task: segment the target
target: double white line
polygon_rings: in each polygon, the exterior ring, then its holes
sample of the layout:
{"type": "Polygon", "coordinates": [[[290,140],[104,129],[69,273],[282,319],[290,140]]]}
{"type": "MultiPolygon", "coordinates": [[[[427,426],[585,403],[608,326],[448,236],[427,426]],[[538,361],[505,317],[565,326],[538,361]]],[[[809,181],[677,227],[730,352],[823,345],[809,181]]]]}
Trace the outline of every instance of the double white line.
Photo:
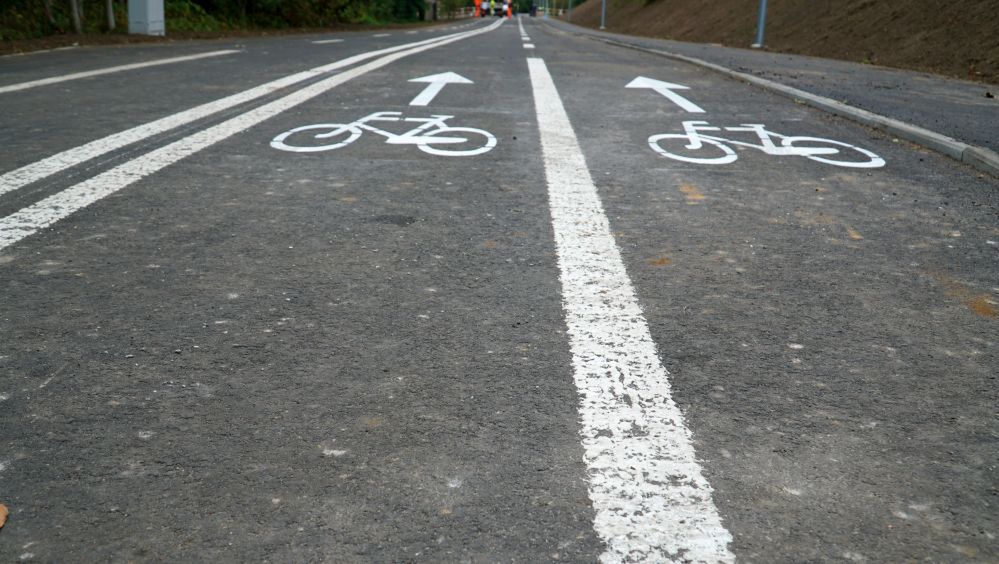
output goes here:
{"type": "Polygon", "coordinates": [[[343,68],[380,55],[384,56],[366,64],[353,68],[305,87],[300,90],[134,159],[40,201],[15,213],[0,219],[0,246],[1,250],[91,204],[185,157],[195,153],[280,113],[305,102],[352,79],[408,56],[491,31],[501,25],[502,20],[484,28],[361,54],[273,81],[243,92],[166,117],[77,147],[25,166],[0,176],[0,195],[117,149],[167,131],[331,71],[343,68]]]}

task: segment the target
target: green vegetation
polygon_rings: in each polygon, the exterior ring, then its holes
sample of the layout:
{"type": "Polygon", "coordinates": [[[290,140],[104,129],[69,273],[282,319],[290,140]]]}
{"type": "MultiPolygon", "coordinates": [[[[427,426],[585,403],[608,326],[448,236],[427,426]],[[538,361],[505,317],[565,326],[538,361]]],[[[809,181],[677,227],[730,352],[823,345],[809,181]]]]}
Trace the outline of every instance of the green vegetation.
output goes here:
{"type": "MultiPolygon", "coordinates": [[[[428,7],[425,0],[164,0],[167,31],[203,31],[207,32],[254,29],[315,28],[343,24],[378,24],[424,20],[428,7]]],[[[3,0],[0,4],[0,40],[29,39],[69,33],[123,33],[127,28],[127,0],[3,0]],[[74,17],[74,6],[79,8],[79,25],[74,17]],[[114,19],[108,17],[109,7],[114,19]]],[[[438,0],[438,17],[445,17],[462,7],[471,4],[471,0],[438,0]]]]}

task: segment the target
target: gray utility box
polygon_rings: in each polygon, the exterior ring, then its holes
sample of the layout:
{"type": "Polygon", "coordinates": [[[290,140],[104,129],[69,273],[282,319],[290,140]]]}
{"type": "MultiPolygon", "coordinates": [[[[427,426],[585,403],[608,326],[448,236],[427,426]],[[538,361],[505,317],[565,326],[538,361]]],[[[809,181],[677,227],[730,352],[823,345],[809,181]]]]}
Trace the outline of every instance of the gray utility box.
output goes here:
{"type": "Polygon", "coordinates": [[[129,22],[128,33],[133,34],[156,35],[161,36],[165,35],[165,27],[164,4],[163,0],[128,0],[128,18],[129,22]]]}

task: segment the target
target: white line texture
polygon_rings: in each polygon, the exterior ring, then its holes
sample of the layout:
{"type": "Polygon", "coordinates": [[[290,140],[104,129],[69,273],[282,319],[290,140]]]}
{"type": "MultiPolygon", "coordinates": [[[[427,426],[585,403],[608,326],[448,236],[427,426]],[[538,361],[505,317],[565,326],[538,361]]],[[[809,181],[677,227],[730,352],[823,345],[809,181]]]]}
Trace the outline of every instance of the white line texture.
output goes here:
{"type": "Polygon", "coordinates": [[[433,43],[461,35],[461,34],[429,39],[359,54],[348,58],[287,76],[232,95],[107,136],[59,153],[0,175],[0,196],[76,165],[118,149],[256,99],[304,81],[378,56],[433,43]]]}
{"type": "Polygon", "coordinates": [[[352,79],[389,64],[404,57],[487,32],[499,27],[501,21],[483,29],[456,34],[446,39],[385,56],[366,64],[348,70],[305,87],[293,93],[143,155],[0,219],[0,250],[19,241],[169,165],[249,128],[280,113],[305,102],[352,79]]]}
{"type": "Polygon", "coordinates": [[[238,50],[221,50],[198,54],[124,65],[75,73],[5,86],[0,86],[0,94],[28,89],[34,87],[52,84],[67,81],[136,69],[195,60],[205,58],[231,54],[241,52],[238,50]]]}
{"type": "Polygon", "coordinates": [[[563,302],[573,359],[574,380],[580,395],[581,437],[590,477],[589,494],[595,510],[594,528],[607,545],[601,562],[734,562],[734,555],[727,549],[732,537],[722,524],[691,443],[692,437],[672,396],[667,372],[661,363],[573,129],[544,60],[530,57],[528,62],[540,132],[562,286],[563,302]]]}

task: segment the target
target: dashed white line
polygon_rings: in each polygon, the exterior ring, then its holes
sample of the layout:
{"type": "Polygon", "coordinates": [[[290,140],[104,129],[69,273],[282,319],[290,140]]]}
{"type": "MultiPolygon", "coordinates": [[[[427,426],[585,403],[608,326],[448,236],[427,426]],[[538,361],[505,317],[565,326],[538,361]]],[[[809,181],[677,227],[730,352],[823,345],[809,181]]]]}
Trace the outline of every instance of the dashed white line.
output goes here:
{"type": "Polygon", "coordinates": [[[401,58],[494,30],[501,22],[479,30],[465,32],[421,46],[385,56],[366,64],[348,70],[305,87],[295,92],[136,158],[0,219],[0,250],[19,241],[169,165],[249,128],[265,120],[311,99],[356,77],[385,66],[401,58]]]}
{"type": "Polygon", "coordinates": [[[711,497],[712,489],[701,472],[683,416],[672,398],[668,372],[663,367],[611,231],[579,144],[553,81],[542,58],[528,58],[528,62],[541,140],[562,288],[563,301],[572,354],[574,378],[579,393],[582,443],[590,477],[589,494],[595,510],[594,528],[607,545],[602,562],[734,562],[734,555],[727,549],[732,537],[722,524],[711,497]]]}
{"type": "Polygon", "coordinates": [[[0,94],[9,92],[18,91],[40,86],[113,73],[175,63],[231,54],[241,52],[237,50],[221,50],[198,54],[117,66],[47,78],[5,86],[0,86],[0,94]]]}
{"type": "Polygon", "coordinates": [[[342,39],[329,39],[325,40],[319,40],[311,41],[312,44],[323,45],[321,44],[326,44],[339,43],[345,41],[342,39]]]}
{"type": "Polygon", "coordinates": [[[534,45],[529,43],[526,43],[522,46],[526,49],[534,49],[535,47],[534,45]]]}

